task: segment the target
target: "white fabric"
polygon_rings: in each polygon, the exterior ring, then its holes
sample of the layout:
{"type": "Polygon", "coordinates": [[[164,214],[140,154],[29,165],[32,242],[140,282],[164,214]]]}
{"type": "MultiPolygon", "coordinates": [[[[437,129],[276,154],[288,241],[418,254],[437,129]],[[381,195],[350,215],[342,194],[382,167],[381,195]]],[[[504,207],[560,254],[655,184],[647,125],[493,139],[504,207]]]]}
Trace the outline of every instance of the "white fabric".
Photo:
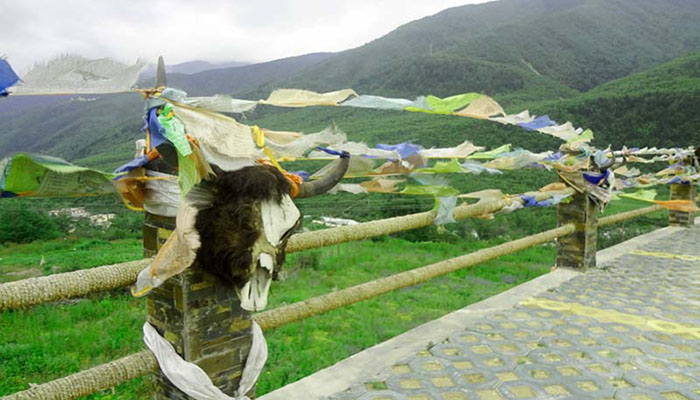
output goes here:
{"type": "Polygon", "coordinates": [[[197,250],[201,245],[199,234],[195,226],[198,207],[207,206],[207,195],[195,191],[195,196],[191,199],[181,200],[178,206],[176,220],[176,228],[169,237],[166,242],[160,249],[152,262],[140,272],[134,285],[131,289],[132,296],[140,297],[146,295],[154,288],[159,286],[171,277],[182,272],[194,262],[197,250]],[[193,201],[192,204],[186,200],[193,201]]]}
{"type": "Polygon", "coordinates": [[[255,101],[234,99],[229,96],[223,95],[216,95],[209,97],[191,97],[184,100],[183,102],[188,105],[199,108],[202,108],[217,112],[241,113],[253,110],[259,102],[255,101]]]}
{"type": "Polygon", "coordinates": [[[489,118],[489,120],[501,123],[503,124],[514,125],[521,123],[527,123],[531,122],[536,118],[533,116],[531,116],[528,110],[526,110],[518,114],[509,115],[502,117],[489,118]]]}
{"type": "Polygon", "coordinates": [[[504,109],[492,98],[484,95],[473,101],[465,108],[454,113],[456,115],[480,119],[486,119],[489,117],[499,115],[506,115],[504,109]]]}
{"type": "MultiPolygon", "coordinates": [[[[374,169],[374,161],[371,159],[360,157],[350,157],[349,165],[345,175],[345,177],[349,177],[364,176],[369,173],[374,169]]],[[[336,169],[341,160],[340,158],[336,158],[317,171],[310,177],[312,180],[324,177],[336,169]]]]}
{"type": "Polygon", "coordinates": [[[387,98],[379,96],[367,95],[360,95],[342,103],[341,106],[346,106],[362,108],[383,109],[401,110],[410,106],[415,106],[414,102],[406,99],[392,98],[387,98]]]}
{"type": "Polygon", "coordinates": [[[439,148],[425,149],[420,151],[421,155],[427,158],[465,158],[475,152],[485,150],[485,147],[475,146],[470,141],[466,141],[461,144],[455,147],[449,148],[439,148]]]}
{"type": "MultiPolygon", "coordinates": [[[[401,158],[397,151],[391,151],[373,148],[369,148],[365,143],[357,142],[345,142],[347,143],[336,144],[332,146],[332,150],[345,151],[354,156],[368,156],[383,159],[399,159],[401,158]]],[[[335,159],[336,157],[319,150],[315,150],[308,154],[308,158],[320,158],[335,159]]]]}
{"type": "Polygon", "coordinates": [[[291,229],[297,222],[301,215],[294,203],[289,195],[284,195],[280,205],[272,201],[263,201],[261,204],[261,213],[265,236],[268,242],[273,246],[277,246],[283,235],[291,229]]]}
{"type": "Polygon", "coordinates": [[[207,374],[196,364],[186,361],[178,354],[170,343],[166,340],[147,322],[143,325],[144,340],[145,344],[153,353],[158,361],[159,366],[164,375],[181,391],[197,400],[250,400],[246,395],[256,382],[268,356],[267,345],[261,329],[253,319],[251,328],[253,337],[252,344],[235,397],[228,396],[215,386],[207,374]]]}
{"type": "Polygon", "coordinates": [[[583,133],[583,129],[581,128],[576,129],[571,122],[566,122],[565,124],[537,129],[538,132],[544,133],[561,139],[567,141],[575,139],[582,133],[583,133]]]}
{"type": "Polygon", "coordinates": [[[206,161],[217,166],[223,170],[229,172],[238,170],[242,168],[255,165],[255,161],[250,157],[232,157],[219,153],[215,148],[213,149],[206,145],[200,143],[200,149],[206,161]]]}
{"type": "Polygon", "coordinates": [[[188,133],[202,145],[208,146],[210,151],[216,150],[216,152],[224,156],[234,158],[249,158],[254,154],[255,148],[250,127],[239,123],[234,119],[218,113],[202,109],[194,108],[180,103],[172,102],[175,113],[185,125],[188,133]]]}
{"type": "Polygon", "coordinates": [[[329,194],[336,194],[341,191],[342,191],[354,194],[368,193],[366,188],[359,184],[351,184],[339,183],[334,187],[327,192],[329,194]]]}
{"type": "Polygon", "coordinates": [[[192,253],[193,260],[196,252],[201,245],[199,233],[196,228],[196,219],[198,211],[194,206],[185,201],[181,201],[176,218],[177,231],[183,242],[192,253]]]}
{"type": "Polygon", "coordinates": [[[88,94],[128,92],[135,84],[141,70],[146,64],[143,60],[139,60],[132,67],[107,58],[91,60],[75,55],[63,55],[44,64],[37,65],[24,76],[22,82],[13,87],[13,95],[22,95],[67,94],[88,94]]]}
{"type": "Polygon", "coordinates": [[[143,205],[145,210],[152,214],[169,217],[175,217],[177,214],[177,210],[180,199],[180,190],[176,176],[166,174],[150,170],[146,170],[146,176],[158,178],[169,178],[167,179],[159,179],[147,180],[145,183],[144,198],[143,205]]]}
{"type": "Polygon", "coordinates": [[[443,225],[456,222],[453,215],[453,212],[457,204],[457,196],[452,196],[450,197],[439,197],[438,209],[436,216],[433,222],[435,226],[436,225],[443,225]]]}
{"type": "Polygon", "coordinates": [[[266,138],[266,147],[270,149],[276,158],[291,157],[295,158],[303,157],[306,153],[320,145],[336,147],[334,146],[340,144],[347,142],[347,137],[345,133],[332,126],[318,132],[304,135],[296,139],[283,144],[274,142],[271,138],[266,138]]]}
{"type": "Polygon", "coordinates": [[[505,207],[498,211],[498,213],[508,214],[520,209],[524,208],[524,204],[520,201],[511,201],[511,203],[505,207]]]}
{"type": "Polygon", "coordinates": [[[283,107],[294,107],[317,106],[325,105],[326,106],[334,106],[352,96],[357,96],[357,93],[351,89],[346,89],[324,93],[319,93],[311,91],[298,89],[276,89],[270,95],[267,100],[261,100],[259,104],[268,104],[283,107]]]}

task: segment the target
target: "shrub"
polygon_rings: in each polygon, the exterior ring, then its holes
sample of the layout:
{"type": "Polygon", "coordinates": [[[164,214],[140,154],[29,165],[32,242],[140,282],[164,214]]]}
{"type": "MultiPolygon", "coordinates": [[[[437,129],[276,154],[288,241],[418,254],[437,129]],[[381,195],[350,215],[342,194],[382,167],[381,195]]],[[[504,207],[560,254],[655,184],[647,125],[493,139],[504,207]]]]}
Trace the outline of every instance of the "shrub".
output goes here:
{"type": "Polygon", "coordinates": [[[12,242],[19,243],[27,243],[36,240],[44,240],[53,239],[62,235],[55,222],[47,215],[39,212],[28,210],[26,206],[22,204],[17,204],[10,207],[7,207],[0,210],[0,243],[12,242]]]}

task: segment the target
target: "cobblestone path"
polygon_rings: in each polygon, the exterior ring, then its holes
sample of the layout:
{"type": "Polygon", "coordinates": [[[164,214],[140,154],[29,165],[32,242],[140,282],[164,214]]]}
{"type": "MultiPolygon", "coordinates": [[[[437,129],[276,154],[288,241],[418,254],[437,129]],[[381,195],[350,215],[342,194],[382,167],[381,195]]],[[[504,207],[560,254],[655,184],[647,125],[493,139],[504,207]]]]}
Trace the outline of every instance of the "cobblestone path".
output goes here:
{"type": "Polygon", "coordinates": [[[516,308],[492,314],[465,330],[455,333],[445,341],[427,348],[388,368],[370,382],[355,383],[349,390],[329,396],[332,400],[471,400],[534,399],[618,399],[641,400],[654,399],[673,400],[700,399],[700,227],[674,233],[621,256],[595,270],[579,276],[552,290],[523,302],[516,308]]]}

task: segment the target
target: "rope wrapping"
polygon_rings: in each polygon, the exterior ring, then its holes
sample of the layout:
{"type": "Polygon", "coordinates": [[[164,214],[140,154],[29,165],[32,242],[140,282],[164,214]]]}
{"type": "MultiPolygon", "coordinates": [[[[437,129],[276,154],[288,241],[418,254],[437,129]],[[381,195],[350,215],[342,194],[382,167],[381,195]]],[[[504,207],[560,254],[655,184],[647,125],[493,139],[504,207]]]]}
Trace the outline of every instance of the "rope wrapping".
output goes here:
{"type": "MultiPolygon", "coordinates": [[[[318,248],[351,241],[363,240],[368,238],[410,230],[431,225],[436,217],[433,211],[419,213],[362,223],[355,225],[342,226],[328,229],[297,234],[291,237],[286,248],[289,253],[318,248]]],[[[481,201],[475,204],[462,205],[454,209],[453,213],[454,219],[459,220],[499,211],[510,204],[505,198],[500,200],[481,201]]],[[[529,194],[539,201],[551,198],[553,193],[560,194],[571,194],[575,193],[572,188],[557,192],[535,192],[529,194]]],[[[518,197],[512,200],[522,202],[518,197]]]]}
{"type": "Polygon", "coordinates": [[[652,213],[664,210],[664,208],[658,205],[654,205],[649,207],[638,209],[609,216],[598,219],[598,226],[604,226],[626,221],[632,219],[646,215],[652,213]]]}
{"type": "Polygon", "coordinates": [[[101,365],[58,379],[42,384],[33,386],[26,390],[9,395],[1,399],[5,400],[70,400],[108,389],[126,381],[145,375],[158,369],[157,359],[149,350],[144,350],[101,365]]]}
{"type": "Polygon", "coordinates": [[[419,284],[436,277],[479,264],[492,259],[550,241],[562,236],[568,235],[574,232],[576,228],[572,223],[561,227],[485,249],[479,250],[469,254],[393,275],[285,306],[258,314],[254,318],[264,330],[273,329],[303,319],[371,298],[395,290],[419,284]]]}
{"type": "Polygon", "coordinates": [[[150,258],[123,263],[104,266],[41,277],[32,278],[0,284],[0,310],[23,308],[37,304],[65,299],[100,291],[115,289],[133,284],[138,273],[150,263],[150,258]]]}

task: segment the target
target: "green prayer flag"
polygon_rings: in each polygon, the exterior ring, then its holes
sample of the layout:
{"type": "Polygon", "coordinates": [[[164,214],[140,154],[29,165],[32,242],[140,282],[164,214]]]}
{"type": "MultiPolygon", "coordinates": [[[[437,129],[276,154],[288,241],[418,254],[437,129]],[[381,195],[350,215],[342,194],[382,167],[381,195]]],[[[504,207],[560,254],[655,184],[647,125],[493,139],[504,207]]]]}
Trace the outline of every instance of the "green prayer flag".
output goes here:
{"type": "Polygon", "coordinates": [[[457,110],[459,110],[467,106],[475,100],[483,96],[483,94],[477,93],[466,93],[447,97],[442,99],[432,95],[426,96],[426,102],[433,110],[416,107],[406,107],[405,110],[411,111],[432,113],[439,114],[448,114],[457,110]]]}
{"type": "Polygon", "coordinates": [[[178,151],[178,184],[180,188],[180,192],[183,197],[199,182],[197,175],[196,165],[194,161],[188,157],[181,155],[178,151]]]}
{"type": "Polygon", "coordinates": [[[169,141],[173,143],[179,154],[186,156],[192,153],[191,147],[187,138],[184,125],[173,113],[172,106],[170,103],[166,103],[158,116],[158,120],[165,130],[165,136],[169,141]]]}
{"type": "Polygon", "coordinates": [[[444,174],[442,173],[460,173],[464,172],[463,168],[456,159],[452,159],[452,160],[444,162],[438,162],[432,167],[423,168],[415,170],[414,172],[417,173],[444,174]]]}
{"type": "Polygon", "coordinates": [[[18,196],[39,196],[43,197],[60,196],[82,196],[101,195],[114,193],[114,188],[111,181],[116,175],[92,169],[77,166],[58,158],[40,155],[24,153],[19,153],[0,161],[0,191],[11,193],[18,196]]]}
{"type": "Polygon", "coordinates": [[[512,144],[506,144],[490,151],[474,153],[466,158],[470,159],[492,159],[501,154],[506,153],[511,151],[512,144]]]}
{"type": "Polygon", "coordinates": [[[593,131],[590,129],[586,129],[582,134],[578,136],[567,141],[566,143],[589,142],[594,139],[593,131]]]}
{"type": "Polygon", "coordinates": [[[640,189],[635,192],[631,193],[622,193],[618,196],[621,197],[647,202],[653,202],[657,195],[656,190],[652,189],[640,189]]]}
{"type": "Polygon", "coordinates": [[[440,197],[449,197],[458,195],[459,191],[449,186],[425,185],[412,185],[408,184],[400,193],[404,194],[413,195],[428,195],[440,197]]]}

